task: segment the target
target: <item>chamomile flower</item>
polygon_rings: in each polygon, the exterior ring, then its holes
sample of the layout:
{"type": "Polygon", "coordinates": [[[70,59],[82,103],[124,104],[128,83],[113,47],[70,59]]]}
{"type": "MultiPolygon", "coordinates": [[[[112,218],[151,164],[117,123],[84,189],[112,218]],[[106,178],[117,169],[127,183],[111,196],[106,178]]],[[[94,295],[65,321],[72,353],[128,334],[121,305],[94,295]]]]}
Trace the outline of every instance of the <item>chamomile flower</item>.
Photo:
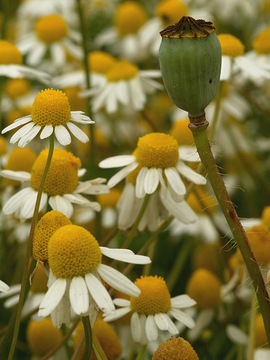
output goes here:
{"type": "Polygon", "coordinates": [[[27,66],[23,65],[23,57],[21,51],[12,43],[5,40],[0,40],[0,76],[11,78],[23,78],[34,79],[46,84],[50,81],[50,76],[44,72],[32,68],[27,66]]]}
{"type": "Polygon", "coordinates": [[[34,25],[34,29],[32,29],[27,33],[22,35],[17,42],[17,46],[26,57],[26,63],[32,66],[39,66],[45,58],[46,54],[49,53],[52,63],[56,68],[61,69],[66,63],[68,54],[73,56],[76,60],[81,60],[82,56],[82,51],[79,45],[81,38],[79,32],[72,28],[65,17],[54,12],[53,14],[45,15],[37,19],[34,25]]]}
{"type": "MultiPolygon", "coordinates": [[[[47,201],[51,208],[61,212],[70,218],[73,212],[73,204],[93,209],[96,211],[100,211],[100,205],[96,202],[91,201],[82,196],[82,194],[90,195],[108,192],[108,188],[104,183],[104,179],[99,178],[92,180],[80,182],[79,177],[85,173],[85,169],[79,169],[81,165],[81,161],[71,153],[61,148],[56,148],[53,153],[51,164],[45,182],[41,199],[40,211],[45,208],[47,201]]],[[[15,180],[21,181],[25,185],[23,189],[14,194],[4,205],[3,212],[8,215],[13,214],[23,220],[32,218],[38,191],[43,174],[48,154],[48,149],[44,149],[39,155],[33,165],[31,172],[26,172],[6,170],[1,171],[1,176],[15,180]]]]}
{"type": "Polygon", "coordinates": [[[142,291],[138,297],[131,296],[129,300],[121,298],[114,299],[114,304],[120,308],[111,313],[105,314],[104,321],[112,321],[120,318],[130,312],[132,313],[131,320],[131,331],[134,341],[144,344],[157,340],[160,331],[167,331],[173,335],[178,334],[178,330],[172,320],[171,317],[181,322],[189,328],[193,328],[195,324],[192,318],[180,309],[185,309],[191,307],[197,303],[187,295],[181,295],[171,298],[166,283],[163,278],[155,276],[143,276],[135,281],[135,285],[142,291]]]}
{"type": "Polygon", "coordinates": [[[76,125],[73,123],[86,124],[95,123],[81,111],[70,111],[70,106],[66,94],[59,90],[50,89],[46,89],[39,92],[36,96],[31,109],[31,114],[15,120],[13,124],[9,125],[2,130],[2,134],[6,133],[9,131],[21,127],[11,136],[10,143],[15,144],[17,141],[19,147],[23,147],[35,138],[39,134],[40,139],[46,139],[54,133],[56,138],[61,145],[65,146],[71,143],[71,138],[70,133],[83,143],[89,141],[89,139],[85,133],[76,125]]]}
{"type": "Polygon", "coordinates": [[[96,112],[104,107],[107,113],[113,113],[124,107],[129,108],[130,111],[138,111],[143,109],[147,99],[147,95],[153,93],[157,90],[163,88],[161,84],[152,78],[160,78],[161,74],[159,70],[141,70],[133,63],[123,60],[119,60],[112,65],[105,74],[104,82],[102,82],[91,88],[86,90],[81,93],[81,97],[91,97],[91,100],[93,111],[96,112]]]}
{"type": "Polygon", "coordinates": [[[40,305],[38,315],[44,317],[51,315],[56,328],[63,323],[69,323],[73,311],[75,315],[84,316],[91,315],[90,312],[93,307],[96,307],[103,311],[110,312],[115,309],[113,302],[101,279],[105,281],[108,285],[126,294],[136,297],[140,295],[140,289],[125,276],[115,269],[102,263],[102,255],[112,259],[137,264],[146,264],[151,262],[148,257],[134,254],[131,250],[125,249],[112,249],[104,247],[100,247],[94,236],[83,227],[71,224],[58,228],[51,237],[48,244],[48,259],[50,267],[50,272],[48,286],[49,288],[45,296],[40,305]]]}
{"type": "Polygon", "coordinates": [[[173,338],[167,340],[161,344],[160,345],[157,349],[153,355],[153,356],[152,360],[158,360],[167,359],[182,360],[186,359],[187,360],[199,360],[199,358],[197,354],[189,342],[183,338],[179,337],[178,338],[174,337],[171,337],[173,338]]]}

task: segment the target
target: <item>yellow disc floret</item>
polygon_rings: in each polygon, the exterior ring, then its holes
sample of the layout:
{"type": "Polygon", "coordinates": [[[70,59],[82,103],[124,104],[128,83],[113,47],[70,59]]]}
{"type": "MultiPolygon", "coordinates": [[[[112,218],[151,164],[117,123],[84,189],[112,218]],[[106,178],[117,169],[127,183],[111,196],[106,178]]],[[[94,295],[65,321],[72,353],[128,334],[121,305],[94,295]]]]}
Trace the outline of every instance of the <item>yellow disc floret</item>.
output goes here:
{"type": "Polygon", "coordinates": [[[31,320],[28,325],[26,333],[27,342],[31,350],[36,356],[41,357],[45,356],[49,351],[57,347],[61,342],[62,338],[62,334],[60,329],[55,328],[50,318],[45,318],[39,321],[31,320]]]}
{"type": "Polygon", "coordinates": [[[109,194],[102,194],[98,195],[98,201],[100,204],[102,208],[111,207],[115,207],[119,200],[121,195],[121,193],[119,190],[115,189],[111,189],[109,194]]]}
{"type": "Polygon", "coordinates": [[[139,71],[137,67],[133,64],[127,61],[122,60],[124,61],[118,61],[114,63],[106,73],[106,77],[109,82],[116,82],[122,80],[129,80],[136,77],[139,71]]]}
{"type": "Polygon", "coordinates": [[[45,89],[38,93],[36,97],[32,106],[31,113],[33,122],[41,126],[50,125],[54,126],[61,125],[65,125],[70,119],[70,107],[68,99],[66,94],[59,90],[49,89],[45,89]]]}
{"type": "Polygon", "coordinates": [[[42,216],[42,217],[39,221],[35,229],[33,240],[33,257],[37,260],[43,262],[48,261],[48,243],[51,237],[55,231],[61,227],[72,223],[65,215],[57,211],[53,210],[49,212],[42,216]]]}
{"type": "Polygon", "coordinates": [[[152,167],[164,169],[172,167],[175,167],[179,159],[178,144],[176,140],[171,136],[167,134],[159,133],[151,133],[139,138],[136,151],[136,156],[138,163],[144,167],[151,168],[152,167]]]}
{"type": "Polygon", "coordinates": [[[139,278],[135,281],[135,285],[141,290],[139,297],[130,297],[130,306],[133,312],[146,315],[162,313],[166,313],[171,310],[171,300],[169,291],[165,281],[162,277],[154,276],[147,276],[139,278]]]}
{"type": "Polygon", "coordinates": [[[265,206],[267,207],[264,207],[262,214],[262,224],[266,226],[270,229],[270,206],[265,206]]]}
{"type": "Polygon", "coordinates": [[[258,225],[250,228],[246,231],[248,240],[255,257],[259,265],[266,265],[270,263],[270,234],[269,229],[267,226],[263,225],[258,225]]]}
{"type": "Polygon", "coordinates": [[[157,5],[155,11],[156,15],[162,19],[165,25],[169,25],[177,22],[179,19],[188,14],[188,9],[184,2],[180,0],[163,0],[157,5]]]}
{"type": "Polygon", "coordinates": [[[22,63],[22,55],[18,48],[17,47],[11,43],[5,40],[0,40],[0,65],[8,65],[12,64],[21,65],[22,63]]]}
{"type": "Polygon", "coordinates": [[[256,348],[259,348],[267,345],[268,343],[267,337],[264,324],[263,318],[261,314],[262,313],[258,313],[255,320],[255,344],[256,348]]]}
{"type": "Polygon", "coordinates": [[[184,339],[180,337],[177,338],[173,337],[171,339],[167,340],[160,345],[159,346],[153,355],[153,356],[152,360],[169,360],[167,359],[174,360],[199,360],[199,358],[197,354],[189,342],[184,339]]]}
{"type": "Polygon", "coordinates": [[[47,44],[51,44],[60,40],[67,36],[68,32],[68,28],[67,24],[65,20],[62,16],[55,14],[51,14],[53,15],[47,15],[42,17],[38,19],[35,25],[35,30],[38,38],[43,42],[47,44]]]}
{"type": "Polygon", "coordinates": [[[190,119],[180,119],[182,120],[175,121],[170,131],[170,135],[172,135],[177,141],[179,145],[194,145],[194,139],[191,131],[188,126],[190,121],[188,120],[190,119]]]}
{"type": "Polygon", "coordinates": [[[110,54],[103,51],[100,51],[96,50],[98,51],[93,51],[89,53],[88,58],[89,65],[92,72],[100,73],[102,74],[106,73],[117,60],[111,55],[110,54]]]}
{"type": "MultiPolygon", "coordinates": [[[[81,165],[81,162],[79,158],[75,157],[72,153],[60,148],[53,149],[54,150],[51,162],[44,186],[43,191],[51,196],[59,195],[68,194],[72,193],[78,185],[78,169],[81,165]]],[[[32,168],[31,173],[31,186],[37,191],[39,188],[45,167],[48,155],[48,149],[44,149],[39,155],[36,160],[32,168]]]]}
{"type": "Polygon", "coordinates": [[[29,93],[30,89],[31,89],[31,85],[29,81],[25,79],[21,79],[19,78],[17,79],[8,79],[5,84],[5,91],[8,96],[12,99],[16,99],[20,97],[29,93]]]}
{"type": "Polygon", "coordinates": [[[244,46],[242,42],[236,37],[235,36],[230,34],[225,33],[223,34],[219,34],[218,37],[221,46],[222,52],[223,55],[228,56],[233,58],[235,57],[242,56],[244,53],[244,46]]]}
{"type": "Polygon", "coordinates": [[[204,213],[211,213],[211,214],[215,213],[217,206],[215,199],[201,187],[197,186],[193,189],[196,191],[191,192],[188,197],[187,200],[188,203],[191,207],[197,214],[201,215],[204,213]]]}
{"type": "Polygon", "coordinates": [[[116,26],[117,30],[120,35],[135,34],[140,27],[146,22],[148,17],[145,8],[141,5],[134,1],[126,1],[118,6],[115,13],[114,18],[114,25],[116,26]]]}
{"type": "Polygon", "coordinates": [[[221,299],[221,283],[217,276],[205,269],[200,268],[196,270],[192,275],[189,280],[187,284],[187,294],[197,302],[197,306],[202,309],[206,309],[213,308],[217,307],[220,303],[221,299]]]}
{"type": "Polygon", "coordinates": [[[67,225],[56,230],[50,239],[48,246],[48,255],[50,267],[55,276],[61,278],[70,279],[79,276],[83,276],[96,270],[101,261],[102,255],[98,242],[92,234],[83,227],[75,225],[67,225]]]}
{"type": "Polygon", "coordinates": [[[270,27],[260,32],[255,38],[252,43],[253,49],[259,54],[269,54],[270,52],[270,27]]]}
{"type": "Polygon", "coordinates": [[[6,154],[8,150],[8,146],[7,141],[5,138],[6,137],[0,136],[0,156],[2,156],[6,154]]]}

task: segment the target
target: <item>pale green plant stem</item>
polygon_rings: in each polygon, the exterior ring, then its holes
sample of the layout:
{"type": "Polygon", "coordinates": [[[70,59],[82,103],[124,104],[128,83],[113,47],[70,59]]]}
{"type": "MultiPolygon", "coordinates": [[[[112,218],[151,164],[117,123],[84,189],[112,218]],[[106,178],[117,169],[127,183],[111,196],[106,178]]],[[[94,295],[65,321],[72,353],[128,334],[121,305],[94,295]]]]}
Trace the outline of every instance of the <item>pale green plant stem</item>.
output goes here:
{"type": "Polygon", "coordinates": [[[257,296],[263,318],[268,341],[270,344],[270,300],[265,285],[264,281],[257,262],[252,252],[245,232],[241,224],[232,202],[229,196],[216,164],[207,136],[207,129],[208,123],[205,118],[205,114],[196,118],[190,117],[190,124],[189,126],[193,134],[195,143],[202,163],[206,170],[208,179],[212,187],[221,209],[232,232],[234,239],[238,246],[243,258],[254,287],[255,292],[257,296]]]}
{"type": "Polygon", "coordinates": [[[142,345],[138,354],[136,358],[136,360],[143,360],[143,357],[145,353],[147,346],[148,345],[142,345]]]}
{"type": "Polygon", "coordinates": [[[83,358],[82,360],[89,360],[90,354],[91,356],[92,346],[92,331],[89,316],[85,316],[81,318],[83,324],[84,330],[84,334],[85,346],[83,358]]]}
{"type": "Polygon", "coordinates": [[[48,173],[52,158],[54,149],[54,132],[50,137],[50,143],[48,155],[40,185],[37,193],[37,197],[34,210],[28,242],[24,268],[23,271],[19,302],[17,306],[14,327],[12,337],[12,341],[10,349],[9,354],[8,360],[13,360],[17,341],[20,324],[21,318],[21,314],[22,310],[29,286],[28,282],[31,275],[33,265],[32,250],[32,246],[34,233],[36,225],[38,221],[39,208],[41,200],[43,190],[46,178],[48,173]]]}
{"type": "Polygon", "coordinates": [[[250,319],[249,326],[249,332],[248,351],[247,358],[248,360],[252,360],[254,359],[255,339],[256,333],[256,329],[255,325],[257,312],[257,304],[258,306],[256,294],[254,292],[251,305],[250,319]]]}
{"type": "Polygon", "coordinates": [[[106,355],[103,350],[97,338],[94,333],[92,334],[93,344],[92,342],[93,347],[97,360],[108,360],[106,355]]]}

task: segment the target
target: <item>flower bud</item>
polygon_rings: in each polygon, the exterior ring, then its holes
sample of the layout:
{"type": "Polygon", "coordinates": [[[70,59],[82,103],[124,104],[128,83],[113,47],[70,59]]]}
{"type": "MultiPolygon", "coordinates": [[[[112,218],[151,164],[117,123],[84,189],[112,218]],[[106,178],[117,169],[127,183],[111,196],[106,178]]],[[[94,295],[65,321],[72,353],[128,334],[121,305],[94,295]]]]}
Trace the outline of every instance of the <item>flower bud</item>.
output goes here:
{"type": "Polygon", "coordinates": [[[184,16],[175,24],[169,26],[160,32],[162,39],[159,52],[159,58],[161,71],[165,87],[173,102],[180,108],[188,112],[190,117],[197,117],[203,115],[206,107],[213,99],[217,91],[219,83],[221,66],[221,49],[220,44],[215,32],[215,28],[211,22],[207,22],[203,20],[196,20],[190,17],[184,16]]]}

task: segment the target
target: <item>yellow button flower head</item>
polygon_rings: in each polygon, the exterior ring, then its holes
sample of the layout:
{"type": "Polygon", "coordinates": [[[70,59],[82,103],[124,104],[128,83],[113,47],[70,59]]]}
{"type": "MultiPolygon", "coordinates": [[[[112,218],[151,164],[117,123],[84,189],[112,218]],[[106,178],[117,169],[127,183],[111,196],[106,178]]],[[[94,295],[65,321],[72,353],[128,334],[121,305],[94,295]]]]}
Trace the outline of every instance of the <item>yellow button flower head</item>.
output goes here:
{"type": "Polygon", "coordinates": [[[170,135],[174,137],[177,141],[180,147],[182,145],[190,146],[193,145],[194,147],[194,139],[191,131],[188,126],[189,124],[189,119],[187,118],[185,119],[181,119],[174,122],[170,131],[170,135]]]}
{"type": "Polygon", "coordinates": [[[1,157],[7,153],[8,149],[7,140],[2,136],[0,136],[0,157],[1,157]]]}
{"type": "MultiPolygon", "coordinates": [[[[79,178],[85,173],[85,169],[79,169],[81,165],[80,159],[64,149],[60,148],[55,148],[44,185],[41,199],[40,210],[44,209],[48,201],[52,209],[61,212],[69,218],[73,215],[73,203],[82,206],[90,208],[96,211],[100,211],[100,205],[96,202],[92,202],[81,195],[82,194],[94,195],[108,192],[107,186],[103,184],[105,179],[99,178],[80,183],[79,178]]],[[[5,214],[9,215],[15,213],[24,220],[32,217],[36,200],[37,193],[39,189],[46,164],[49,150],[44,148],[35,160],[30,173],[23,171],[2,170],[0,174],[5,177],[11,179],[29,183],[29,187],[25,187],[9,199],[5,204],[3,210],[5,214]]]]}
{"type": "Polygon", "coordinates": [[[156,15],[157,16],[161,18],[163,22],[163,26],[166,25],[170,25],[177,22],[179,19],[188,14],[188,9],[184,2],[180,0],[161,0],[156,7],[155,11],[156,15]]]}
{"type": "Polygon", "coordinates": [[[5,40],[0,40],[0,64],[3,65],[7,65],[14,64],[21,65],[22,63],[22,55],[18,48],[16,46],[9,42],[5,40]]]}
{"type": "Polygon", "coordinates": [[[29,323],[27,327],[26,334],[27,342],[31,350],[36,356],[41,357],[45,356],[48,352],[59,346],[62,340],[62,334],[60,330],[55,328],[50,318],[45,318],[39,321],[33,320],[32,319],[29,323]]]}
{"type": "Polygon", "coordinates": [[[167,340],[160,345],[157,349],[153,355],[153,356],[152,360],[164,360],[168,359],[175,360],[199,360],[199,358],[197,354],[191,345],[188,341],[180,337],[176,338],[177,337],[172,337],[171,339],[167,340]]]}
{"type": "Polygon", "coordinates": [[[270,54],[270,39],[269,41],[270,35],[270,27],[267,28],[259,33],[254,39],[252,43],[253,48],[257,54],[270,54]]]}
{"type": "Polygon", "coordinates": [[[246,230],[248,240],[255,257],[259,265],[268,265],[270,262],[270,236],[269,227],[264,225],[257,225],[250,228],[246,230]]]}
{"type": "Polygon", "coordinates": [[[34,274],[32,280],[31,287],[30,289],[33,294],[37,294],[44,293],[47,291],[47,285],[48,277],[40,263],[39,262],[34,271],[34,274]]]}
{"type": "Polygon", "coordinates": [[[5,86],[5,91],[6,93],[10,98],[15,100],[16,99],[29,93],[31,88],[31,85],[29,81],[25,79],[10,79],[6,81],[5,86]]]}
{"type": "Polygon", "coordinates": [[[40,134],[40,139],[44,139],[50,137],[53,132],[60,144],[64,146],[71,143],[71,138],[70,133],[74,135],[79,140],[84,143],[90,140],[83,131],[73,123],[87,124],[91,124],[94,122],[81,111],[70,111],[70,106],[66,94],[59,90],[47,89],[38,93],[32,106],[31,114],[18,119],[12,124],[3,129],[2,134],[18,127],[21,128],[11,137],[10,142],[15,144],[18,140],[18,146],[23,147],[36,137],[36,135],[40,134]]]}
{"type": "Polygon", "coordinates": [[[61,227],[72,223],[65,215],[58,211],[52,210],[41,217],[35,229],[33,240],[33,257],[37,260],[43,262],[48,262],[48,243],[51,237],[55,231],[61,227]]]}
{"type": "Polygon", "coordinates": [[[38,19],[35,24],[35,30],[38,38],[43,42],[47,44],[51,44],[59,41],[68,35],[68,27],[66,22],[64,18],[60,15],[56,14],[51,14],[53,15],[47,15],[38,19]]]}
{"type": "Polygon", "coordinates": [[[115,12],[113,22],[119,34],[122,35],[132,34],[136,33],[141,26],[146,22],[148,17],[145,8],[141,5],[134,1],[126,1],[126,2],[119,4],[115,12]]]}
{"type": "Polygon", "coordinates": [[[219,33],[218,38],[220,42],[222,51],[222,54],[233,58],[235,57],[242,56],[244,53],[244,44],[237,38],[233,35],[223,33],[225,34],[220,34],[219,33]]]}
{"type": "Polygon", "coordinates": [[[268,227],[269,229],[270,227],[270,206],[265,206],[267,207],[264,207],[262,214],[262,224],[268,227]]]}
{"type": "Polygon", "coordinates": [[[110,54],[103,51],[93,51],[88,54],[88,60],[91,71],[98,73],[105,74],[111,67],[116,61],[116,58],[115,58],[110,54]]]}
{"type": "Polygon", "coordinates": [[[103,254],[113,259],[140,264],[145,264],[151,262],[148,257],[136,255],[131,251],[124,249],[111,249],[99,246],[98,242],[92,234],[84,228],[77,225],[70,224],[61,227],[56,230],[51,237],[48,244],[48,260],[50,265],[49,288],[45,296],[40,305],[39,316],[47,317],[51,313],[53,321],[56,326],[61,326],[62,323],[69,323],[71,316],[71,308],[78,316],[85,316],[90,314],[93,307],[97,307],[103,311],[110,312],[114,310],[114,305],[108,292],[100,280],[102,279],[110,286],[131,296],[138,296],[141,290],[119,271],[101,263],[103,254]],[[58,309],[61,315],[54,318],[54,309],[58,309]]]}
{"type": "Polygon", "coordinates": [[[194,305],[195,301],[191,299],[188,295],[181,295],[171,298],[166,283],[163,278],[155,276],[146,276],[140,278],[135,281],[135,285],[142,291],[138,297],[131,296],[129,301],[122,298],[115,299],[114,303],[121,307],[111,314],[105,315],[105,321],[110,321],[115,320],[125,315],[131,311],[131,330],[134,341],[144,343],[157,340],[159,331],[165,330],[175,335],[179,332],[171,319],[171,316],[181,322],[186,326],[190,328],[193,328],[195,324],[192,318],[179,309],[190,307],[194,305]]]}

